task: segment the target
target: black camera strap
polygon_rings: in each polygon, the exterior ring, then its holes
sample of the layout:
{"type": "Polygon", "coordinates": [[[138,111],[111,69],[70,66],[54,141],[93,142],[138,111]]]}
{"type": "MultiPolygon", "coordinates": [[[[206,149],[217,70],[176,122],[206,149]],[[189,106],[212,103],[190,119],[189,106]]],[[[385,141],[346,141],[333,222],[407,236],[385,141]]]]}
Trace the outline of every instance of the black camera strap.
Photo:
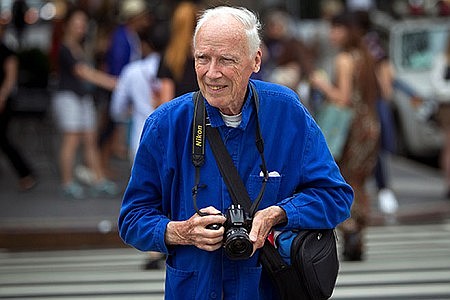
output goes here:
{"type": "Polygon", "coordinates": [[[194,207],[199,215],[205,215],[198,210],[196,202],[196,197],[198,190],[205,186],[200,184],[200,167],[204,164],[205,142],[205,133],[209,142],[219,168],[220,172],[227,187],[234,205],[240,205],[248,215],[252,218],[256,211],[262,198],[268,178],[268,172],[266,166],[264,155],[264,145],[261,133],[258,115],[259,105],[259,99],[254,86],[250,84],[256,109],[256,129],[255,142],[262,161],[260,167],[263,174],[262,181],[262,187],[256,199],[252,203],[244,184],[222,140],[218,129],[206,123],[208,118],[203,97],[199,91],[194,94],[194,122],[192,130],[193,149],[192,150],[192,160],[196,169],[195,176],[195,184],[192,191],[194,207]]]}

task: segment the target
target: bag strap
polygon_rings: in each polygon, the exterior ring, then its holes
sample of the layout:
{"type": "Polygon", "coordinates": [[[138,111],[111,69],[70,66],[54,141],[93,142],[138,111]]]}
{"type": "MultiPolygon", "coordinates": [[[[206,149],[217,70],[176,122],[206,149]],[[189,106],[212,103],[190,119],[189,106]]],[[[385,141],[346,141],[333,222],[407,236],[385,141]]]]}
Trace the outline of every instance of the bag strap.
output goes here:
{"type": "Polygon", "coordinates": [[[199,212],[196,205],[196,195],[199,188],[204,186],[199,184],[200,168],[204,163],[205,143],[204,131],[205,132],[219,168],[220,172],[227,187],[234,205],[240,205],[251,218],[256,211],[263,196],[268,178],[268,173],[265,162],[264,153],[264,145],[260,130],[258,114],[259,106],[259,99],[256,91],[252,84],[250,84],[257,114],[256,121],[256,131],[255,142],[262,161],[260,166],[263,174],[262,185],[261,189],[256,199],[252,203],[244,184],[224,144],[218,129],[205,122],[208,118],[203,98],[200,92],[194,93],[195,108],[194,111],[193,140],[192,160],[196,170],[196,178],[193,190],[194,205],[197,212],[199,212]]]}
{"type": "Polygon", "coordinates": [[[239,205],[250,215],[252,203],[244,184],[228,152],[220,136],[219,130],[208,125],[206,132],[208,141],[210,142],[211,148],[216,159],[220,172],[227,187],[234,205],[239,205]]]}

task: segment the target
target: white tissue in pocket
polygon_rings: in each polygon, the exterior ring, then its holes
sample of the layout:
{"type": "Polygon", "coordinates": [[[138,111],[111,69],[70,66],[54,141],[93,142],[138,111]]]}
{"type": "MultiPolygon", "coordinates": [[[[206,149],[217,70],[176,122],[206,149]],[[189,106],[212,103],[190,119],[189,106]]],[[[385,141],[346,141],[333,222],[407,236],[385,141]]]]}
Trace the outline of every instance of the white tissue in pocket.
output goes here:
{"type": "MultiPolygon", "coordinates": [[[[279,173],[276,171],[271,171],[273,172],[269,172],[269,177],[281,177],[279,173]]],[[[261,171],[259,175],[261,177],[265,176],[264,175],[262,171],[261,171]]]]}

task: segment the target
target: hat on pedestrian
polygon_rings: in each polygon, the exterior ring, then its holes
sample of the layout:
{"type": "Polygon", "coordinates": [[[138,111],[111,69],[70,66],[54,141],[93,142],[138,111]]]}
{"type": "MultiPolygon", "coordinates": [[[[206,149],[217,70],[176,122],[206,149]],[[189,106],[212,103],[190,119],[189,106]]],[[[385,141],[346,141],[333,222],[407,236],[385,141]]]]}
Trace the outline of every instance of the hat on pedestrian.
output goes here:
{"type": "Polygon", "coordinates": [[[144,0],[126,0],[121,3],[121,5],[119,13],[119,18],[121,22],[126,22],[138,16],[145,14],[149,12],[149,8],[144,0]]]}

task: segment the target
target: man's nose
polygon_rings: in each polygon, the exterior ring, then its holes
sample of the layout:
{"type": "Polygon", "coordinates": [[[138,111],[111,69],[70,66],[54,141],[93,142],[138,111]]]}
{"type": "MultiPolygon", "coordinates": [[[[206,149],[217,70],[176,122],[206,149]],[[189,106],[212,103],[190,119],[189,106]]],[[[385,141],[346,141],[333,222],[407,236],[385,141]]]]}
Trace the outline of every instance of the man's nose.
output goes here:
{"type": "Polygon", "coordinates": [[[219,78],[222,76],[222,73],[219,65],[217,61],[213,60],[212,60],[210,64],[207,72],[207,76],[214,79],[219,78]]]}

